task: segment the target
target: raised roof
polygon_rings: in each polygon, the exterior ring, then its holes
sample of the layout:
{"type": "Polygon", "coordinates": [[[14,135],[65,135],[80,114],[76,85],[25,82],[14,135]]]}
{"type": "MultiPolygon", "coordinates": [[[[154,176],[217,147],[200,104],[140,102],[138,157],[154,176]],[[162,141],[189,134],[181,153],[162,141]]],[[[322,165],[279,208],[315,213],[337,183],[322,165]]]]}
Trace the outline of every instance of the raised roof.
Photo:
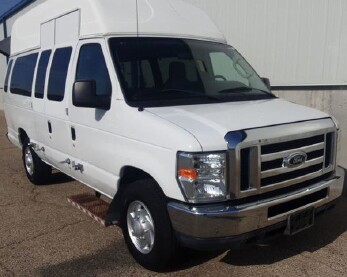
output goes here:
{"type": "MultiPolygon", "coordinates": [[[[68,13],[78,10],[80,11],[79,34],[80,38],[111,35],[124,36],[162,36],[185,37],[218,41],[225,42],[224,37],[215,25],[205,13],[197,8],[180,0],[48,0],[33,8],[15,21],[12,32],[11,55],[15,55],[41,46],[41,24],[63,16],[68,13]]],[[[70,32],[67,28],[66,32],[70,32]]]]}

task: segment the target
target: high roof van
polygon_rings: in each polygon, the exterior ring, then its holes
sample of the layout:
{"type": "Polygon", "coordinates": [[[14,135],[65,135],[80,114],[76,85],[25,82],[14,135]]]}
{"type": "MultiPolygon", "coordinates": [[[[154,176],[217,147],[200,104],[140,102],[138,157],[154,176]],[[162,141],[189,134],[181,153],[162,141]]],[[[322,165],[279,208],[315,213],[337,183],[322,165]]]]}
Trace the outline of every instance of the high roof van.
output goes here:
{"type": "Polygon", "coordinates": [[[269,80],[260,77],[237,50],[227,43],[223,35],[209,18],[200,10],[179,0],[47,0],[20,17],[13,26],[10,57],[5,82],[4,103],[9,140],[22,149],[24,169],[30,181],[35,185],[48,183],[53,167],[88,186],[94,194],[72,196],[69,201],[105,225],[118,225],[122,228],[125,240],[130,252],[141,265],[154,270],[165,268],[172,261],[180,247],[199,249],[226,249],[234,245],[256,240],[273,233],[292,235],[311,227],[316,216],[333,205],[343,192],[344,172],[338,165],[339,125],[334,118],[322,112],[285,101],[273,96],[269,80]]]}

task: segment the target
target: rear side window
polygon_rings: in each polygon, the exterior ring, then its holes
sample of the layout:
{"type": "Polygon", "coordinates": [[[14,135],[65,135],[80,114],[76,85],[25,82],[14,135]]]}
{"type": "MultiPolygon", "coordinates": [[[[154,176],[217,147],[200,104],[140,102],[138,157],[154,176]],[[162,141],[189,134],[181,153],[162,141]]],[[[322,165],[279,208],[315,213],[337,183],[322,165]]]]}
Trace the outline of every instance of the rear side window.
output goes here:
{"type": "Polygon", "coordinates": [[[66,48],[61,48],[56,50],[54,54],[49,77],[48,91],[47,98],[53,101],[62,101],[64,98],[66,81],[68,70],[70,60],[72,51],[71,47],[66,48]]]}
{"type": "Polygon", "coordinates": [[[11,87],[10,89],[12,94],[17,94],[29,97],[31,96],[33,80],[38,54],[37,53],[17,58],[13,70],[11,81],[11,87]]]}
{"type": "Polygon", "coordinates": [[[102,50],[101,45],[96,43],[91,44],[86,44],[81,47],[79,57],[76,75],[76,81],[96,81],[96,91],[97,95],[102,96],[110,96],[112,92],[112,88],[110,79],[104,56],[102,50]]]}
{"type": "Polygon", "coordinates": [[[13,61],[14,60],[11,60],[8,65],[7,71],[5,79],[4,88],[4,92],[7,92],[8,90],[8,85],[10,73],[12,69],[13,61]]]}
{"type": "Polygon", "coordinates": [[[38,66],[36,79],[35,90],[35,97],[37,98],[41,98],[41,100],[44,96],[45,81],[46,77],[47,68],[49,61],[51,53],[51,50],[47,50],[43,52],[42,53],[40,57],[38,66]]]}

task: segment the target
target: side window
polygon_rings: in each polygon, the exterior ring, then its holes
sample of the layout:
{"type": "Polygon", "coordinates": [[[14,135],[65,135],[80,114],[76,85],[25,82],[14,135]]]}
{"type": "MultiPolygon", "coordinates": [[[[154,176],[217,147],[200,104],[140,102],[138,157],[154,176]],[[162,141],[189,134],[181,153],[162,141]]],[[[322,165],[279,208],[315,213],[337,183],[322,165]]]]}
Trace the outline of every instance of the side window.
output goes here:
{"type": "Polygon", "coordinates": [[[66,81],[68,70],[70,60],[72,51],[71,46],[66,48],[61,48],[56,50],[54,54],[49,77],[48,90],[47,99],[54,101],[62,101],[64,98],[66,81]]]}
{"type": "Polygon", "coordinates": [[[35,87],[35,97],[38,98],[42,99],[44,96],[45,81],[46,77],[47,68],[51,53],[51,50],[47,50],[42,52],[40,57],[38,65],[37,72],[35,87]]]}
{"type": "Polygon", "coordinates": [[[11,60],[8,65],[7,71],[5,79],[4,88],[4,92],[7,92],[8,90],[8,85],[10,73],[12,69],[13,61],[14,60],[11,60]]]}
{"type": "Polygon", "coordinates": [[[95,81],[96,85],[96,91],[97,95],[102,96],[110,96],[112,93],[112,87],[108,71],[102,49],[100,44],[95,43],[91,44],[87,44],[82,46],[80,50],[78,63],[76,73],[76,81],[95,81]]]}
{"type": "Polygon", "coordinates": [[[15,63],[12,75],[11,82],[11,87],[10,89],[12,94],[17,94],[29,97],[31,96],[33,80],[34,73],[36,65],[38,54],[32,54],[18,58],[15,63]]]}

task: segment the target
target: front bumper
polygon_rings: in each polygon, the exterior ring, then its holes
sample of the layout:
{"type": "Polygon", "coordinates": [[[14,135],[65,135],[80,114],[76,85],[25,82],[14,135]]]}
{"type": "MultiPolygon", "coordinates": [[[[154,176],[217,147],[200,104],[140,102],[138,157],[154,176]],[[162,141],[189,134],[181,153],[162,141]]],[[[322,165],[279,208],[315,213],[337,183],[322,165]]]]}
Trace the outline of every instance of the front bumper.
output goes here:
{"type": "Polygon", "coordinates": [[[215,244],[225,244],[226,240],[231,241],[235,240],[239,241],[239,238],[258,230],[271,230],[276,227],[285,226],[289,216],[294,213],[308,208],[313,207],[318,211],[330,206],[331,203],[342,195],[345,174],[343,168],[337,168],[335,177],[331,179],[323,181],[293,193],[274,198],[267,199],[253,203],[237,206],[233,206],[227,203],[203,206],[172,202],[168,202],[168,210],[173,227],[184,244],[192,244],[194,249],[194,241],[208,241],[214,238],[215,244]],[[305,199],[306,203],[301,206],[290,209],[291,205],[288,205],[289,209],[284,212],[269,218],[269,209],[280,206],[281,208],[286,207],[286,203],[300,203],[301,199],[305,199]],[[307,203],[307,199],[323,190],[327,190],[326,196],[317,200],[314,197],[312,202],[307,203]]]}

